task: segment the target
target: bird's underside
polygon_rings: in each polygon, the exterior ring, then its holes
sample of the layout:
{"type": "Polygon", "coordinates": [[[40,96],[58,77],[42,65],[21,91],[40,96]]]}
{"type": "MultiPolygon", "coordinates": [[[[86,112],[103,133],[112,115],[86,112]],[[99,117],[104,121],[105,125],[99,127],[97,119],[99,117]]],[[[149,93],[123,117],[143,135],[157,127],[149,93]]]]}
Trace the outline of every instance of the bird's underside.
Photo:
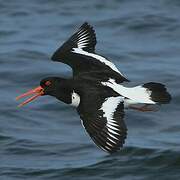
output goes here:
{"type": "MultiPolygon", "coordinates": [[[[96,145],[102,149],[110,153],[115,152],[123,146],[127,133],[127,129],[124,120],[124,108],[129,108],[141,111],[154,111],[148,105],[157,105],[169,103],[171,99],[170,95],[163,84],[152,82],[133,87],[126,87],[121,83],[130,81],[119,71],[115,65],[106,58],[100,55],[95,53],[96,37],[95,31],[88,23],[84,23],[61,47],[56,50],[52,57],[52,60],[67,64],[73,69],[73,78],[69,80],[63,80],[67,87],[63,84],[60,86],[69,91],[71,91],[72,101],[72,105],[76,106],[78,114],[79,114],[82,121],[82,124],[96,145]],[[142,106],[136,106],[140,104],[142,106]]],[[[49,78],[49,80],[45,81],[44,90],[46,87],[46,82],[50,82],[49,88],[53,82],[53,78],[49,78]]],[[[17,98],[21,98],[31,93],[26,93],[17,98]]],[[[64,102],[63,97],[60,98],[56,97],[64,102]]],[[[58,90],[62,92],[62,89],[58,90]]],[[[31,100],[25,101],[30,102],[31,100]]],[[[39,87],[35,89],[38,90],[39,87]]]]}
{"type": "MultiPolygon", "coordinates": [[[[111,153],[116,151],[122,147],[125,141],[127,130],[124,120],[124,109],[123,98],[116,93],[107,88],[99,87],[97,86],[99,85],[89,85],[89,87],[87,86],[86,85],[87,91],[79,92],[80,95],[81,93],[81,101],[77,108],[77,111],[82,121],[82,124],[90,136],[97,146],[106,151],[111,153]]],[[[76,93],[77,92],[79,91],[75,89],[76,93]]]]}

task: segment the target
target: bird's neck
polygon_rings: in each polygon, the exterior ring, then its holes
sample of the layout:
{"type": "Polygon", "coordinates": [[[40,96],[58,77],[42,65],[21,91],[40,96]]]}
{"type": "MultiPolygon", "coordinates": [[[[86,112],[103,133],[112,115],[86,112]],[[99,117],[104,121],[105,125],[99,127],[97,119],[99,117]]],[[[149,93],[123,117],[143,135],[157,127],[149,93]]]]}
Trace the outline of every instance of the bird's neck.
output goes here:
{"type": "Polygon", "coordinates": [[[72,80],[64,79],[62,83],[62,79],[60,83],[57,84],[56,88],[55,86],[55,89],[51,95],[55,97],[59,100],[62,101],[67,104],[71,104],[72,102],[72,95],[74,91],[74,88],[72,80]]]}

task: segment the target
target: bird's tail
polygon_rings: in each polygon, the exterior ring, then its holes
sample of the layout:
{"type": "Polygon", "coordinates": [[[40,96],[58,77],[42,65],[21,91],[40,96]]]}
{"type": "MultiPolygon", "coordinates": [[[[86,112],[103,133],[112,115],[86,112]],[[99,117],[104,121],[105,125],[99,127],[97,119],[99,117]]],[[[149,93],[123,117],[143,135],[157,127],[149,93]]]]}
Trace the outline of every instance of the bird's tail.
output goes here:
{"type": "Polygon", "coordinates": [[[147,91],[148,92],[149,92],[150,99],[156,103],[159,104],[166,104],[170,102],[171,100],[171,95],[170,95],[168,91],[167,93],[167,89],[164,84],[154,82],[148,82],[150,83],[146,83],[141,87],[144,87],[147,91]]]}
{"type": "Polygon", "coordinates": [[[171,99],[171,95],[168,93],[166,88],[165,85],[158,83],[153,82],[145,83],[145,84],[133,87],[125,87],[122,85],[118,84],[113,80],[111,79],[107,82],[103,82],[102,84],[106,86],[110,87],[116,92],[120,95],[126,98],[126,100],[130,101],[132,103],[136,104],[140,103],[147,104],[165,104],[169,103],[171,99]]]}

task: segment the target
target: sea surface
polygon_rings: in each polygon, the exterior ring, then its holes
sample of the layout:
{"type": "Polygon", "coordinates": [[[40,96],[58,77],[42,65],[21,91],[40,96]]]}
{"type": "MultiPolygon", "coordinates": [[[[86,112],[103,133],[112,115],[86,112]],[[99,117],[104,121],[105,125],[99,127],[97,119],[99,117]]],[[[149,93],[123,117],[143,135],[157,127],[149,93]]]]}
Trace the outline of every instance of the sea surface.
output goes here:
{"type": "Polygon", "coordinates": [[[0,0],[0,180],[110,180],[114,179],[121,180],[180,180],[180,174],[180,0],[175,0],[102,0],[93,0],[89,1],[81,0],[26,0],[0,0]],[[166,84],[173,98],[171,104],[162,106],[158,112],[141,113],[130,110],[126,111],[125,121],[128,128],[128,136],[123,149],[118,153],[110,155],[97,148],[89,138],[81,125],[80,120],[75,109],[51,97],[43,97],[21,108],[16,107],[20,103],[15,101],[15,97],[38,85],[40,80],[45,77],[52,76],[71,77],[71,69],[66,65],[51,61],[50,58],[54,51],[86,20],[93,25],[96,31],[98,43],[96,47],[97,52],[109,58],[131,81],[132,86],[146,82],[153,81],[166,84]]]}

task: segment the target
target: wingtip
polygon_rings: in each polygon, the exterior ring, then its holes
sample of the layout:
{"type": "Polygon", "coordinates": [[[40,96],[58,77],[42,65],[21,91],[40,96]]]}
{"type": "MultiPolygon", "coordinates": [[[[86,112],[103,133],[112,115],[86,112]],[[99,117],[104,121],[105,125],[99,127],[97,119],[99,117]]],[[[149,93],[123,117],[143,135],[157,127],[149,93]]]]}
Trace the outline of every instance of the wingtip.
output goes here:
{"type": "Polygon", "coordinates": [[[81,26],[82,27],[83,26],[87,26],[92,27],[92,26],[89,22],[85,21],[81,26]]]}
{"type": "Polygon", "coordinates": [[[91,29],[94,33],[95,35],[95,31],[94,28],[89,22],[85,21],[80,27],[79,29],[91,29]]]}

